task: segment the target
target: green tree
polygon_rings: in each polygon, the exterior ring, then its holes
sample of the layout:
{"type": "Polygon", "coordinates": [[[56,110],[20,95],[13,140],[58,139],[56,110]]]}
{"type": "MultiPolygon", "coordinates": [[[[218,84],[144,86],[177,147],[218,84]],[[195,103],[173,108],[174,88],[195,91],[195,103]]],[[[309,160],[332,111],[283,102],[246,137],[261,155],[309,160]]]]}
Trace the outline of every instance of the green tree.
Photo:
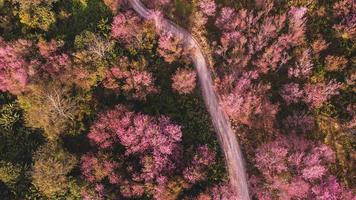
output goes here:
{"type": "Polygon", "coordinates": [[[50,29],[51,25],[55,23],[56,19],[55,17],[55,13],[53,11],[52,12],[48,6],[40,6],[38,7],[31,7],[27,9],[21,9],[19,15],[21,23],[25,24],[32,28],[38,28],[47,31],[50,29]]]}
{"type": "Polygon", "coordinates": [[[16,105],[17,104],[10,103],[2,106],[0,106],[0,125],[4,130],[8,130],[12,129],[16,122],[20,120],[20,114],[18,113],[19,109],[16,105]]]}
{"type": "Polygon", "coordinates": [[[34,162],[31,173],[32,177],[32,182],[38,190],[46,196],[49,197],[60,194],[66,192],[69,186],[70,181],[67,175],[73,168],[76,164],[77,160],[73,155],[63,150],[59,144],[50,142],[40,147],[33,156],[34,162]]]}
{"type": "Polygon", "coordinates": [[[72,123],[77,119],[76,117],[79,112],[79,107],[78,103],[75,98],[71,96],[70,91],[64,88],[50,84],[46,86],[36,85],[31,86],[30,92],[27,93],[18,97],[18,101],[20,105],[25,111],[25,120],[28,125],[35,128],[42,128],[44,131],[47,138],[51,140],[56,140],[61,133],[72,123]]]}
{"type": "Polygon", "coordinates": [[[13,0],[13,2],[19,5],[19,9],[18,13],[20,20],[20,22],[32,28],[37,28],[46,31],[48,31],[51,27],[56,21],[56,15],[54,11],[52,10],[53,6],[53,3],[57,2],[57,0],[30,0],[26,1],[18,0],[13,0]]]}

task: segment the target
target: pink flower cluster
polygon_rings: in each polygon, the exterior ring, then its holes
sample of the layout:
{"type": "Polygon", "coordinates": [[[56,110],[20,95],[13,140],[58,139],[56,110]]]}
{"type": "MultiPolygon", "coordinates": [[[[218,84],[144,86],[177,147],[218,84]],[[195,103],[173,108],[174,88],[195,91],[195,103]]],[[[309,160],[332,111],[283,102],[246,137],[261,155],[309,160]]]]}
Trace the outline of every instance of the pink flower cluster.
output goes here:
{"type": "Polygon", "coordinates": [[[48,41],[41,40],[37,43],[38,53],[39,55],[32,59],[29,68],[30,74],[37,75],[41,75],[41,77],[36,77],[36,78],[57,80],[63,84],[68,85],[74,84],[80,87],[85,88],[91,87],[88,84],[88,78],[91,72],[88,68],[74,62],[74,58],[71,54],[67,52],[63,52],[61,48],[63,46],[63,42],[54,40],[48,41]]]}
{"type": "Polygon", "coordinates": [[[335,154],[330,148],[325,145],[314,143],[303,138],[292,135],[287,137],[283,136],[278,136],[274,141],[264,144],[258,149],[256,154],[255,165],[263,175],[263,178],[251,177],[250,182],[254,193],[258,199],[272,199],[272,194],[276,195],[281,199],[294,199],[298,198],[315,199],[352,199],[352,193],[343,188],[331,174],[328,169],[328,165],[335,162],[335,154]]]}
{"type": "Polygon", "coordinates": [[[222,94],[221,105],[230,118],[242,124],[250,126],[259,126],[256,124],[260,124],[266,128],[271,127],[274,117],[278,110],[278,106],[272,104],[268,99],[268,95],[266,94],[269,88],[268,86],[260,85],[256,85],[252,83],[259,75],[255,72],[249,72],[243,74],[240,79],[235,82],[232,90],[230,93],[222,94]]]}
{"type": "Polygon", "coordinates": [[[126,94],[133,97],[134,99],[145,100],[148,94],[157,93],[158,91],[154,84],[154,79],[151,73],[146,71],[128,70],[123,70],[118,67],[114,67],[107,71],[106,75],[106,79],[104,82],[104,87],[111,89],[120,89],[126,94]]]}
{"type": "Polygon", "coordinates": [[[28,82],[28,67],[29,63],[26,61],[25,57],[29,52],[29,47],[33,44],[29,41],[21,39],[11,43],[4,41],[4,39],[0,37],[0,91],[4,92],[8,91],[15,94],[21,93],[25,88],[28,82]]]}
{"type": "Polygon", "coordinates": [[[199,147],[196,154],[193,158],[190,165],[183,171],[183,175],[186,180],[188,180],[188,182],[193,183],[193,184],[206,178],[206,174],[205,173],[207,168],[213,164],[215,160],[215,152],[210,149],[205,145],[199,147]]]}
{"type": "Polygon", "coordinates": [[[127,43],[131,41],[135,37],[138,32],[140,26],[139,26],[141,22],[140,18],[132,11],[129,11],[125,12],[121,12],[113,18],[111,34],[114,38],[127,43]]]}
{"type": "Polygon", "coordinates": [[[215,0],[199,0],[198,3],[199,6],[201,10],[204,14],[208,16],[212,16],[215,15],[216,9],[216,7],[215,0]]]}
{"type": "MultiPolygon", "coordinates": [[[[271,102],[273,91],[271,91],[272,81],[264,78],[267,75],[274,73],[279,73],[279,70],[286,66],[291,60],[297,60],[296,66],[290,69],[289,77],[305,77],[310,75],[312,71],[312,64],[309,51],[304,52],[296,59],[290,52],[291,49],[300,45],[304,42],[306,8],[303,7],[299,8],[292,7],[287,14],[277,14],[274,10],[273,1],[260,2],[260,7],[257,11],[243,9],[236,11],[235,9],[227,7],[222,8],[215,24],[222,31],[222,35],[215,51],[217,59],[221,59],[224,62],[216,70],[219,77],[216,82],[216,86],[221,96],[221,104],[224,109],[231,119],[238,123],[247,125],[252,128],[268,128],[272,129],[275,117],[278,111],[279,107],[278,103],[271,102]]],[[[282,96],[289,102],[296,102],[302,98],[304,94],[297,84],[292,84],[284,87],[282,96]]]]}
{"type": "Polygon", "coordinates": [[[305,88],[301,88],[299,84],[295,83],[284,84],[281,90],[281,95],[287,104],[296,103],[303,101],[305,102],[312,107],[317,107],[315,108],[322,106],[323,103],[327,101],[333,96],[339,94],[338,91],[341,87],[341,84],[334,81],[330,81],[328,84],[322,83],[318,83],[312,84],[308,83],[303,87],[305,88]]]}
{"type": "Polygon", "coordinates": [[[221,185],[217,185],[211,188],[207,191],[201,194],[197,197],[197,200],[238,200],[240,199],[236,193],[236,192],[233,191],[229,185],[225,184],[219,184],[221,185]]]}
{"type": "Polygon", "coordinates": [[[310,76],[311,72],[312,72],[313,66],[310,56],[310,50],[307,50],[303,51],[301,56],[299,57],[298,58],[298,62],[297,62],[295,67],[293,68],[289,68],[288,72],[288,76],[290,77],[301,78],[310,76]]]}
{"type": "Polygon", "coordinates": [[[345,39],[349,39],[354,40],[356,37],[356,11],[355,13],[356,8],[356,4],[355,0],[342,0],[336,3],[335,3],[333,8],[334,16],[338,19],[339,23],[334,25],[333,27],[336,31],[339,36],[345,39]]]}
{"type": "Polygon", "coordinates": [[[166,62],[171,63],[182,58],[187,54],[189,53],[189,50],[184,47],[182,41],[181,41],[170,32],[161,32],[160,35],[158,43],[158,53],[163,57],[166,62]]]}
{"type": "Polygon", "coordinates": [[[156,118],[140,113],[133,113],[123,106],[119,105],[113,109],[100,115],[98,121],[92,126],[88,136],[89,140],[93,145],[98,147],[98,153],[83,155],[81,164],[82,173],[86,180],[90,182],[101,182],[107,179],[110,184],[122,184],[121,191],[122,195],[134,196],[138,196],[142,195],[143,184],[164,185],[167,180],[166,176],[170,177],[175,171],[180,162],[181,150],[180,144],[182,133],[180,126],[173,124],[169,118],[163,116],[156,118]],[[124,152],[117,154],[107,154],[120,146],[124,148],[124,152]],[[127,176],[121,177],[118,171],[126,171],[127,176]],[[129,191],[138,191],[133,194],[129,191]],[[119,164],[124,161],[125,165],[119,164]]]}
{"type": "Polygon", "coordinates": [[[172,82],[172,88],[181,94],[188,94],[192,92],[196,86],[196,73],[195,71],[182,68],[179,68],[176,72],[172,77],[173,84],[172,82]]]}
{"type": "Polygon", "coordinates": [[[223,57],[229,67],[235,67],[239,70],[244,69],[251,61],[258,71],[260,73],[264,74],[270,71],[274,71],[287,62],[290,58],[286,51],[292,47],[299,45],[301,40],[304,38],[304,28],[306,8],[291,8],[289,15],[290,22],[289,27],[289,32],[282,34],[278,37],[278,33],[286,24],[287,15],[272,15],[271,12],[273,5],[270,1],[269,4],[256,14],[252,11],[248,11],[243,9],[236,12],[234,9],[226,7],[222,9],[216,23],[217,27],[223,31],[223,34],[220,40],[221,44],[220,48],[216,52],[217,54],[223,57]],[[259,55],[257,60],[251,60],[257,55],[259,55]],[[274,41],[269,47],[268,45],[274,40],[274,41]]]}
{"type": "Polygon", "coordinates": [[[306,84],[304,88],[305,92],[305,94],[304,101],[313,107],[319,107],[333,96],[339,94],[339,89],[343,86],[339,83],[334,82],[336,81],[331,81],[327,84],[323,83],[310,84],[306,84]]]}

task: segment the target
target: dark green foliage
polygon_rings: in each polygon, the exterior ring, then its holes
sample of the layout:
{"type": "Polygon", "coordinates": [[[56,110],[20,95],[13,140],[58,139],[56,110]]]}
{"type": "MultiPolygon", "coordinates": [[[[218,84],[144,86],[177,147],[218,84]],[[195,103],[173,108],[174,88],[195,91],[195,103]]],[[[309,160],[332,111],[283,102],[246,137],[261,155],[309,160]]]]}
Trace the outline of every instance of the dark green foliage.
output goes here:
{"type": "MultiPolygon", "coordinates": [[[[59,7],[63,15],[63,19],[58,22],[51,35],[60,35],[64,36],[67,42],[73,42],[76,35],[80,34],[83,30],[92,31],[97,31],[101,27],[102,29],[104,24],[110,24],[111,19],[112,15],[110,9],[100,0],[76,0],[66,1],[62,0],[59,7]]],[[[104,30],[108,31],[106,27],[104,30]]]]}
{"type": "Polygon", "coordinates": [[[21,171],[21,169],[19,165],[15,165],[9,162],[4,161],[0,161],[0,181],[4,182],[6,184],[10,185],[16,182],[16,181],[20,175],[21,171]]]}
{"type": "Polygon", "coordinates": [[[32,155],[38,147],[44,140],[39,131],[24,127],[23,123],[22,113],[17,104],[13,102],[13,97],[3,93],[0,96],[1,101],[0,105],[0,120],[2,124],[0,127],[0,172],[1,180],[6,186],[2,187],[0,197],[0,199],[23,199],[24,193],[31,182],[28,175],[29,166],[32,164],[32,155]],[[8,103],[2,105],[2,103],[8,103]]]}
{"type": "Polygon", "coordinates": [[[41,193],[48,197],[52,197],[58,195],[65,194],[71,184],[71,182],[67,176],[76,164],[76,158],[71,154],[63,150],[59,144],[53,143],[47,143],[39,148],[34,155],[34,164],[31,171],[32,182],[41,193]]]}
{"type": "Polygon", "coordinates": [[[7,105],[3,105],[0,110],[0,126],[5,130],[11,130],[20,119],[19,108],[14,104],[5,104],[7,105]]]}
{"type": "Polygon", "coordinates": [[[10,131],[12,132],[6,132],[1,129],[0,143],[1,155],[1,159],[9,161],[16,163],[30,163],[31,159],[32,153],[35,149],[43,140],[42,136],[38,132],[32,131],[26,128],[19,128],[15,130],[16,132],[10,131]]]}

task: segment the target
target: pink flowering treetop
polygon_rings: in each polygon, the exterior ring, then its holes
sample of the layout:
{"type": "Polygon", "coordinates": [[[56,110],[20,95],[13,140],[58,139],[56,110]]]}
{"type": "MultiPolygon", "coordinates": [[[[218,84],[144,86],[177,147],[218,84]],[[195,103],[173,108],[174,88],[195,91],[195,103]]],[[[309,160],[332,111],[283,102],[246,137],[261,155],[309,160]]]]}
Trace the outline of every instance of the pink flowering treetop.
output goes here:
{"type": "Polygon", "coordinates": [[[288,75],[291,79],[292,77],[299,78],[305,78],[311,75],[311,74],[313,67],[313,66],[310,55],[310,50],[308,49],[304,51],[303,51],[299,57],[297,59],[297,63],[296,61],[295,66],[288,69],[288,75]]]}
{"type": "Polygon", "coordinates": [[[308,104],[311,108],[316,108],[320,107],[333,96],[339,94],[339,89],[343,86],[339,83],[334,82],[336,81],[331,81],[327,84],[323,83],[317,83],[313,84],[309,83],[305,84],[303,89],[299,84],[295,83],[291,83],[283,85],[280,93],[287,105],[294,103],[297,103],[303,101],[308,104]]]}
{"type": "Polygon", "coordinates": [[[182,68],[179,68],[176,72],[172,77],[172,82],[173,80],[172,87],[172,88],[180,94],[188,94],[192,92],[196,86],[196,73],[195,71],[182,68]]]}
{"type": "Polygon", "coordinates": [[[330,81],[329,83],[325,84],[326,83],[306,84],[304,88],[305,93],[304,100],[309,105],[312,107],[320,107],[324,102],[328,101],[331,97],[336,95],[339,94],[339,89],[343,86],[339,83],[334,82],[336,81],[330,81]]]}
{"type": "MultiPolygon", "coordinates": [[[[258,74],[255,72],[249,72],[242,75],[239,80],[234,83],[231,91],[227,91],[219,90],[220,94],[222,94],[221,103],[222,107],[230,118],[238,123],[246,125],[251,127],[270,128],[272,127],[275,116],[278,110],[278,106],[271,103],[268,98],[266,94],[269,89],[269,86],[260,84],[257,85],[252,82],[258,78],[258,74]]],[[[222,84],[226,88],[229,86],[226,84],[222,84]]],[[[230,75],[226,77],[229,79],[230,75]]],[[[230,81],[226,79],[227,83],[230,81]]]]}
{"type": "Polygon", "coordinates": [[[6,42],[0,36],[0,91],[4,92],[7,91],[14,94],[18,94],[25,90],[25,86],[27,85],[29,76],[28,67],[29,64],[26,59],[26,54],[30,53],[29,52],[29,48],[33,45],[30,41],[20,39],[14,42],[6,42]]]}
{"type": "Polygon", "coordinates": [[[196,155],[193,158],[189,166],[184,169],[183,174],[184,177],[188,182],[193,183],[203,180],[206,178],[206,170],[214,163],[215,159],[215,152],[211,151],[206,145],[198,148],[196,155]]]}
{"type": "Polygon", "coordinates": [[[240,199],[238,195],[230,188],[228,184],[219,184],[221,185],[217,185],[209,189],[205,192],[200,194],[199,195],[196,199],[199,200],[238,200],[240,199]]]}
{"type": "MultiPolygon", "coordinates": [[[[272,88],[277,77],[270,77],[266,79],[265,77],[280,73],[281,68],[285,73],[285,69],[292,61],[296,62],[295,67],[291,67],[289,77],[301,77],[310,76],[312,69],[312,65],[308,51],[298,56],[291,53],[292,49],[300,46],[304,43],[306,7],[297,8],[293,7],[286,13],[282,13],[274,12],[273,0],[265,2],[259,2],[257,10],[252,10],[242,9],[238,10],[228,7],[222,8],[214,24],[222,31],[220,40],[215,47],[215,58],[222,61],[215,69],[218,77],[215,81],[215,85],[221,97],[221,104],[226,113],[234,123],[246,125],[250,128],[267,128],[272,131],[275,121],[276,115],[279,110],[280,103],[276,101],[272,102],[273,94],[272,88]]],[[[287,97],[287,94],[292,93],[287,99],[289,103],[301,100],[304,94],[299,85],[296,84],[286,87],[282,97],[287,97]]]]}
{"type": "Polygon", "coordinates": [[[323,51],[327,49],[329,45],[329,43],[327,43],[324,39],[320,38],[319,38],[313,42],[312,45],[312,49],[315,54],[318,54],[323,51]]]}
{"type": "Polygon", "coordinates": [[[219,16],[216,21],[216,26],[222,30],[222,35],[219,48],[216,50],[216,54],[223,57],[226,62],[227,67],[231,68],[236,68],[236,70],[243,70],[251,62],[258,72],[264,74],[270,71],[274,71],[289,60],[291,56],[286,53],[291,47],[299,45],[304,38],[304,29],[305,20],[304,15],[306,11],[306,8],[292,8],[288,14],[276,15],[271,12],[273,5],[269,4],[256,14],[252,11],[244,10],[235,11],[234,9],[226,7],[222,9],[219,16]],[[282,34],[278,34],[282,29],[288,25],[288,31],[282,34]],[[289,24],[286,23],[287,16],[289,17],[289,24]],[[258,59],[252,59],[257,56],[258,59]]]}
{"type": "Polygon", "coordinates": [[[89,88],[96,83],[91,82],[91,77],[96,75],[96,69],[91,70],[89,67],[81,65],[77,54],[72,54],[68,51],[66,51],[62,48],[64,44],[63,41],[51,40],[47,41],[40,39],[37,43],[34,53],[36,53],[32,58],[28,65],[29,73],[36,84],[46,81],[51,82],[56,82],[66,86],[71,86],[75,85],[81,88],[89,88]]]}
{"type": "Polygon", "coordinates": [[[198,5],[203,13],[208,16],[212,16],[215,15],[217,7],[216,9],[216,7],[215,0],[199,0],[198,3],[198,5]]]}
{"type": "Polygon", "coordinates": [[[37,46],[39,50],[40,55],[44,57],[45,58],[47,58],[56,53],[56,52],[61,45],[60,43],[54,40],[52,40],[49,42],[43,41],[45,40],[40,40],[37,44],[37,46]]]}
{"type": "Polygon", "coordinates": [[[46,80],[47,81],[51,81],[60,82],[61,84],[69,86],[74,85],[78,86],[82,88],[87,88],[91,86],[88,84],[92,71],[89,70],[81,65],[75,63],[75,57],[71,54],[69,52],[63,51],[62,47],[63,45],[63,41],[50,40],[50,41],[39,40],[37,44],[37,56],[32,59],[30,63],[30,72],[35,76],[37,81],[41,82],[46,80]]]}
{"type": "MultiPolygon", "coordinates": [[[[188,166],[184,167],[182,161],[182,148],[180,143],[182,138],[182,134],[181,127],[171,122],[169,118],[164,116],[156,117],[130,111],[122,105],[117,105],[114,109],[101,114],[98,119],[92,127],[88,135],[89,140],[93,146],[97,148],[97,151],[88,153],[81,158],[81,169],[83,177],[91,184],[103,184],[107,190],[114,190],[115,193],[119,193],[123,196],[128,198],[139,197],[145,194],[151,195],[156,199],[166,199],[177,194],[171,191],[170,187],[180,182],[176,180],[180,180],[184,187],[188,187],[189,183],[185,181],[182,174],[184,168],[193,168],[197,174],[196,182],[204,179],[205,172],[214,161],[215,155],[208,147],[204,146],[198,148],[197,153],[191,162],[193,166],[188,166]],[[104,184],[106,182],[110,184],[104,184]]],[[[87,191],[83,191],[86,196],[100,196],[100,194],[91,194],[87,191]]]]}
{"type": "Polygon", "coordinates": [[[328,146],[321,144],[317,144],[294,135],[289,135],[288,138],[284,136],[279,136],[273,141],[262,145],[257,151],[255,161],[255,165],[262,174],[264,178],[259,178],[252,176],[250,180],[252,190],[258,199],[272,199],[272,193],[276,194],[281,199],[303,199],[307,198],[314,199],[344,199],[352,194],[341,186],[341,185],[329,171],[328,166],[335,162],[335,153],[328,146]],[[328,198],[323,197],[325,194],[328,198]],[[323,193],[322,191],[328,192],[323,193]]]}
{"type": "Polygon", "coordinates": [[[141,19],[132,11],[128,11],[124,12],[121,12],[117,15],[114,18],[112,24],[111,35],[116,39],[125,43],[129,43],[135,37],[138,32],[140,28],[141,19]]]}
{"type": "Polygon", "coordinates": [[[347,39],[355,40],[356,36],[356,15],[355,8],[356,10],[356,5],[354,0],[341,0],[334,4],[333,9],[334,15],[337,19],[339,23],[334,25],[333,27],[337,33],[338,36],[347,39]]]}
{"type": "Polygon", "coordinates": [[[115,89],[123,91],[124,94],[131,98],[141,100],[145,100],[149,94],[153,94],[158,92],[158,90],[154,83],[154,78],[151,72],[142,70],[128,69],[124,69],[130,65],[123,64],[123,66],[112,67],[111,69],[107,70],[104,82],[104,87],[111,89],[115,89]]]}
{"type": "MultiPolygon", "coordinates": [[[[280,94],[287,105],[295,103],[304,102],[311,108],[319,108],[332,97],[339,94],[339,90],[342,85],[334,80],[322,82],[312,83],[309,81],[312,75],[313,65],[310,54],[311,50],[307,49],[303,49],[303,52],[298,56],[296,61],[288,70],[288,77],[294,81],[283,85],[280,90],[280,94]]],[[[345,65],[345,60],[340,59],[327,57],[327,68],[336,68],[340,65],[345,65]]],[[[316,54],[321,49],[314,49],[316,54]]],[[[321,46],[316,48],[322,48],[321,46]]]]}
{"type": "Polygon", "coordinates": [[[190,53],[190,50],[185,47],[184,46],[181,40],[174,36],[174,34],[170,32],[161,32],[160,35],[158,42],[158,51],[159,55],[163,57],[166,62],[171,63],[175,61],[181,60],[186,61],[189,53],[190,53]]]}

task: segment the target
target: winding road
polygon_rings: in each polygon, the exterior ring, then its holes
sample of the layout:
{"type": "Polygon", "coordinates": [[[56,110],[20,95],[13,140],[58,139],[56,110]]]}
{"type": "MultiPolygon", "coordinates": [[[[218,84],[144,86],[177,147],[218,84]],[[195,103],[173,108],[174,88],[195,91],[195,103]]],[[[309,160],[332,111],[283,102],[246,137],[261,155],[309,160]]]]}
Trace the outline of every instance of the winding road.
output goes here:
{"type": "Polygon", "coordinates": [[[238,199],[245,200],[249,200],[248,186],[246,176],[242,154],[234,132],[233,131],[229,120],[219,105],[219,100],[217,95],[214,90],[212,78],[207,66],[207,60],[204,55],[204,54],[197,41],[194,37],[185,30],[153,11],[148,9],[142,4],[140,0],[128,0],[131,6],[139,15],[147,20],[154,20],[157,28],[162,31],[166,31],[170,32],[183,41],[186,47],[193,49],[192,57],[199,79],[202,90],[203,97],[212,121],[225,157],[231,186],[238,194],[238,199]]]}

